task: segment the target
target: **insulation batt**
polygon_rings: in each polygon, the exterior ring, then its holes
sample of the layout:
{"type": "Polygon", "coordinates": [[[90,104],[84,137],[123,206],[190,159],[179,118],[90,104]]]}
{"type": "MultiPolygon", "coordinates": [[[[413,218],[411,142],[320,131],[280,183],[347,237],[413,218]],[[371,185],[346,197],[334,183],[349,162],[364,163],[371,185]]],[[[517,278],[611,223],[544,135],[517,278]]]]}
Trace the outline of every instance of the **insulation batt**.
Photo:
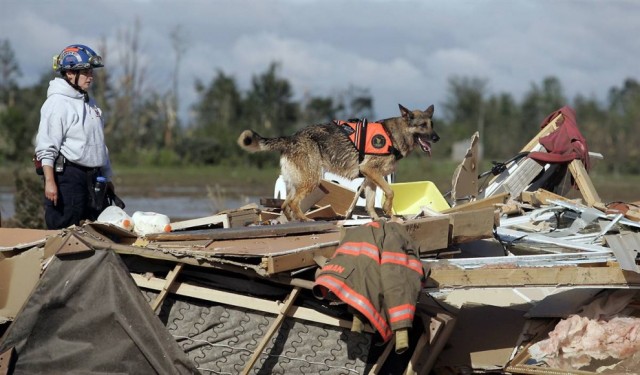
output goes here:
{"type": "Polygon", "coordinates": [[[558,323],[553,331],[549,333],[549,338],[532,345],[529,349],[529,353],[534,360],[546,362],[550,367],[578,369],[590,364],[591,359],[605,359],[611,357],[617,359],[623,359],[633,356],[640,348],[640,318],[628,317],[614,317],[608,320],[596,320],[577,315],[572,315],[558,323]]]}

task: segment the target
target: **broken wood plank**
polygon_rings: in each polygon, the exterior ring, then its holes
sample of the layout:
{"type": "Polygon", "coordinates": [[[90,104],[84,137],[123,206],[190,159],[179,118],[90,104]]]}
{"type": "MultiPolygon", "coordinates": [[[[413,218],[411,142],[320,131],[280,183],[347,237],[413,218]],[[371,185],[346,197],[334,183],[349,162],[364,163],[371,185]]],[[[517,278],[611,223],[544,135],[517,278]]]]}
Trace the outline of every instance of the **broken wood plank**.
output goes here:
{"type": "Polygon", "coordinates": [[[281,308],[277,317],[271,325],[259,344],[254,351],[251,357],[248,361],[242,373],[243,375],[247,375],[253,367],[256,362],[271,339],[271,338],[281,326],[286,316],[290,313],[290,309],[292,306],[300,291],[300,287],[295,287],[289,295],[281,308]]]}
{"type": "Polygon", "coordinates": [[[576,201],[572,199],[569,199],[544,189],[539,189],[533,192],[525,191],[521,192],[521,201],[538,207],[541,205],[546,205],[550,204],[549,200],[559,200],[568,202],[572,203],[576,203],[576,201]]]}
{"type": "Polygon", "coordinates": [[[334,219],[339,216],[333,209],[331,205],[326,205],[306,213],[306,216],[311,219],[318,220],[323,220],[321,219],[329,220],[334,219]]]}
{"type": "MultiPolygon", "coordinates": [[[[272,314],[277,314],[280,310],[280,304],[275,301],[242,295],[235,293],[222,291],[211,287],[202,287],[193,285],[183,282],[176,282],[169,288],[169,292],[176,295],[194,298],[206,301],[272,314]]],[[[349,329],[351,328],[351,321],[337,318],[323,314],[313,309],[304,307],[294,306],[291,310],[291,317],[297,319],[349,329]]],[[[147,278],[142,275],[132,273],[131,275],[138,286],[139,287],[157,291],[161,290],[166,280],[158,278],[147,278]]]]}
{"type": "Polygon", "coordinates": [[[635,221],[640,222],[640,210],[633,208],[635,209],[630,209],[624,214],[625,218],[635,221]]]}
{"type": "Polygon", "coordinates": [[[184,265],[183,263],[177,263],[173,269],[169,272],[166,278],[166,281],[161,290],[154,301],[152,302],[151,307],[153,311],[157,314],[159,312],[159,308],[162,304],[167,295],[169,290],[175,281],[181,270],[183,269],[184,265]]]}
{"type": "Polygon", "coordinates": [[[445,214],[463,211],[466,210],[473,210],[486,207],[493,207],[497,204],[503,204],[507,201],[511,194],[505,192],[500,194],[470,202],[455,206],[448,209],[442,211],[441,213],[445,214]]]}
{"type": "Polygon", "coordinates": [[[329,193],[321,184],[317,187],[307,196],[300,202],[300,208],[302,212],[306,212],[311,208],[317,205],[322,205],[318,202],[329,193]]]}
{"type": "Polygon", "coordinates": [[[229,218],[227,214],[219,214],[215,215],[205,217],[187,220],[176,222],[170,223],[172,231],[187,229],[191,229],[199,227],[211,227],[220,225],[224,228],[230,228],[229,218]]]}
{"type": "Polygon", "coordinates": [[[499,220],[493,207],[487,207],[476,210],[456,212],[449,215],[451,228],[451,244],[463,243],[475,240],[493,237],[494,226],[500,226],[495,220],[499,220]]]}
{"type": "Polygon", "coordinates": [[[430,280],[439,288],[463,288],[498,287],[511,288],[525,286],[580,286],[603,287],[640,287],[640,274],[629,271],[625,271],[616,266],[605,266],[583,267],[573,266],[523,267],[509,268],[501,268],[497,266],[472,269],[446,269],[435,267],[431,268],[430,280]]]}
{"type": "Polygon", "coordinates": [[[272,220],[277,220],[282,216],[283,216],[281,212],[266,211],[262,210],[260,214],[260,218],[261,222],[266,222],[272,220]]]}
{"type": "Polygon", "coordinates": [[[321,181],[320,188],[327,193],[317,203],[317,205],[322,206],[331,205],[334,211],[341,216],[346,216],[352,204],[353,200],[357,198],[356,192],[342,185],[324,179],[321,181]]]}
{"type": "Polygon", "coordinates": [[[336,242],[326,244],[325,246],[310,250],[295,252],[295,253],[263,258],[262,262],[262,266],[267,270],[267,274],[272,275],[278,273],[302,268],[312,266],[316,264],[315,257],[320,256],[327,258],[331,258],[336,250],[339,241],[334,241],[336,242]]]}
{"type": "Polygon", "coordinates": [[[600,208],[605,207],[595,188],[581,160],[576,159],[569,163],[569,170],[573,177],[577,185],[579,190],[584,198],[586,204],[591,207],[600,208]]]}
{"type": "Polygon", "coordinates": [[[260,216],[260,210],[251,208],[253,209],[248,209],[233,211],[226,214],[229,219],[229,226],[232,228],[238,228],[245,227],[249,225],[258,224],[260,216]]]}
{"type": "Polygon", "coordinates": [[[262,207],[271,208],[275,208],[280,209],[283,203],[284,203],[284,199],[276,198],[268,198],[262,197],[264,198],[260,198],[260,204],[262,207]]]}
{"type": "Polygon", "coordinates": [[[533,150],[539,143],[539,139],[557,130],[564,120],[563,115],[559,113],[555,118],[550,121],[545,127],[540,130],[538,134],[531,139],[522,149],[521,152],[529,152],[533,150]]]}
{"type": "Polygon", "coordinates": [[[267,225],[236,228],[227,228],[211,230],[195,230],[171,233],[158,233],[146,235],[146,238],[152,241],[167,241],[186,240],[209,239],[215,240],[272,237],[283,236],[295,234],[324,232],[331,231],[337,231],[336,224],[329,222],[293,222],[279,225],[267,225]]]}
{"type": "Polygon", "coordinates": [[[405,221],[402,225],[418,247],[419,254],[423,255],[431,251],[445,249],[449,246],[449,233],[450,217],[446,215],[409,220],[405,221]]]}
{"type": "MultiPolygon", "coordinates": [[[[517,197],[544,167],[531,159],[525,157],[510,166],[504,171],[491,179],[487,186],[482,193],[483,197],[492,196],[503,192],[507,192],[517,197]]],[[[552,133],[561,125],[564,119],[562,114],[558,114],[555,118],[548,123],[543,129],[522,148],[521,153],[534,151],[543,152],[547,152],[539,142],[540,138],[552,133]]]]}

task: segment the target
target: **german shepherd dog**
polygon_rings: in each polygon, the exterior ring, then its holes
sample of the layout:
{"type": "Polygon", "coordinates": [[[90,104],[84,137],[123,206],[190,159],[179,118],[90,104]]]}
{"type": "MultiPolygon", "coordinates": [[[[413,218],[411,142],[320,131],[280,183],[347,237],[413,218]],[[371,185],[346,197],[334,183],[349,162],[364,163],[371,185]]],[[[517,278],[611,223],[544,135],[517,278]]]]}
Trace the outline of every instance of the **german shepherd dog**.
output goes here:
{"type": "Polygon", "coordinates": [[[333,123],[313,125],[303,128],[292,135],[273,138],[264,138],[252,130],[243,130],[238,139],[238,145],[249,152],[268,151],[277,151],[281,153],[280,163],[287,190],[287,195],[282,207],[285,216],[290,220],[312,221],[301,211],[300,202],[319,185],[324,171],[328,171],[349,179],[365,176],[363,184],[365,193],[366,209],[373,220],[379,219],[374,207],[375,192],[376,186],[381,188],[386,198],[383,205],[383,212],[391,217],[394,194],[389,184],[385,181],[384,176],[395,171],[396,163],[399,159],[406,156],[418,145],[426,154],[431,155],[431,142],[437,142],[440,138],[434,130],[432,119],[434,106],[429,106],[425,111],[417,110],[411,111],[399,104],[401,116],[377,121],[382,124],[392,142],[394,153],[383,155],[361,154],[356,148],[346,132],[339,126],[333,123]]]}

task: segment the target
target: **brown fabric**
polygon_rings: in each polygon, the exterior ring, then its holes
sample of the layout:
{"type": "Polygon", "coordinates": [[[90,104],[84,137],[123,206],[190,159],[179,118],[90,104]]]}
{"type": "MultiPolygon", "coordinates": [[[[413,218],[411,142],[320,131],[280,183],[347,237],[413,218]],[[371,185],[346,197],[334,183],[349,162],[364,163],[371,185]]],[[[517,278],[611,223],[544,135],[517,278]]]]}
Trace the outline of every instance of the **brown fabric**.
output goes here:
{"type": "Polygon", "coordinates": [[[67,256],[62,259],[54,257],[24,307],[9,328],[0,344],[0,353],[12,347],[16,350],[14,368],[16,374],[50,373],[69,374],[189,374],[199,373],[150,308],[118,255],[111,251],[102,250],[67,256]]]}

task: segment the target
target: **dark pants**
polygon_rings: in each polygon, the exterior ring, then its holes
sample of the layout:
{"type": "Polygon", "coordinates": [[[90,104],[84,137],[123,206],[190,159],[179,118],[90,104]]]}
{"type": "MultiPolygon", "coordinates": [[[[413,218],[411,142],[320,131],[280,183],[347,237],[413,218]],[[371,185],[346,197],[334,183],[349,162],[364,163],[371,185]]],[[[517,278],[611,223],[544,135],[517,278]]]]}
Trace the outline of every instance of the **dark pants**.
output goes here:
{"type": "Polygon", "coordinates": [[[65,164],[64,172],[59,173],[55,173],[55,178],[58,189],[58,197],[57,204],[54,206],[52,201],[44,197],[45,217],[45,221],[48,229],[60,229],[68,227],[72,225],[79,225],[81,220],[96,220],[97,214],[90,206],[89,188],[93,188],[92,183],[99,172],[99,168],[86,168],[71,164],[65,164]]]}

